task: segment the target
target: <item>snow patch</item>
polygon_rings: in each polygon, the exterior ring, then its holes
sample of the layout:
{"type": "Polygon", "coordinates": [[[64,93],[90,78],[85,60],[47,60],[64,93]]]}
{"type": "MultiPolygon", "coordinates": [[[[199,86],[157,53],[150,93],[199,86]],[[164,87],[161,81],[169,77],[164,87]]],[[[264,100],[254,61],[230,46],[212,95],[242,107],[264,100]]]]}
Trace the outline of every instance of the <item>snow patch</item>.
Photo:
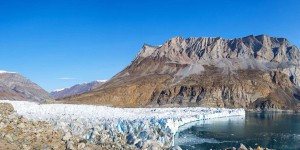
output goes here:
{"type": "Polygon", "coordinates": [[[9,72],[4,70],[0,70],[0,73],[12,73],[12,74],[17,72],[9,72]]]}
{"type": "Polygon", "coordinates": [[[63,88],[59,89],[53,90],[53,92],[59,92],[64,90],[68,88],[63,88]]]}
{"type": "Polygon", "coordinates": [[[107,82],[109,80],[95,80],[98,82],[107,82]]]}

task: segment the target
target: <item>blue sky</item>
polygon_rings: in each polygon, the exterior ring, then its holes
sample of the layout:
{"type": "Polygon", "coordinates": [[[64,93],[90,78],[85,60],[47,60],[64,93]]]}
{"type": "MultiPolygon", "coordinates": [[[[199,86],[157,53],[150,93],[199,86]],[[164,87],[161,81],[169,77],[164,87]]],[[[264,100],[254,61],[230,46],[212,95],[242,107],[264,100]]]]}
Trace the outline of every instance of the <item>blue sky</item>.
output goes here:
{"type": "Polygon", "coordinates": [[[221,36],[225,38],[243,37],[252,34],[266,34],[279,37],[286,37],[295,45],[300,46],[300,0],[215,0],[211,1],[191,0],[112,0],[103,1],[99,0],[13,0],[6,1],[2,0],[0,4],[0,70],[5,70],[18,72],[49,91],[70,86],[77,83],[86,82],[101,79],[108,79],[120,71],[132,61],[144,43],[152,45],[158,45],[175,36],[191,37],[212,36],[221,36]]]}

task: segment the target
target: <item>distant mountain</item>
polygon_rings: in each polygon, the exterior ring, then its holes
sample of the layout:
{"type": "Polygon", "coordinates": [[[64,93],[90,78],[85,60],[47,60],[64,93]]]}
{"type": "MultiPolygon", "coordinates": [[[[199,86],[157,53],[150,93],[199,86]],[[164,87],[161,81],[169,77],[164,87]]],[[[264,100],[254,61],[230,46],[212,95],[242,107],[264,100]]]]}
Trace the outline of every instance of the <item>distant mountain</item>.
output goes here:
{"type": "Polygon", "coordinates": [[[265,35],[255,36],[251,35],[246,37],[230,39],[224,39],[220,37],[213,38],[209,37],[189,38],[176,37],[166,41],[163,45],[157,46],[144,45],[142,49],[130,65],[123,70],[102,86],[87,93],[65,99],[67,103],[89,103],[128,107],[168,107],[200,106],[211,107],[244,108],[262,110],[285,109],[300,109],[300,52],[298,48],[290,43],[287,39],[283,38],[272,37],[265,35]]]}
{"type": "Polygon", "coordinates": [[[51,98],[50,94],[39,86],[28,79],[19,74],[14,72],[0,71],[0,99],[5,100],[19,100],[38,101],[42,101],[51,98]]]}
{"type": "Polygon", "coordinates": [[[58,99],[64,98],[66,97],[75,95],[84,93],[94,89],[101,86],[101,85],[107,81],[104,80],[99,80],[88,83],[78,84],[73,86],[69,88],[67,88],[56,90],[50,93],[53,98],[58,99]]]}

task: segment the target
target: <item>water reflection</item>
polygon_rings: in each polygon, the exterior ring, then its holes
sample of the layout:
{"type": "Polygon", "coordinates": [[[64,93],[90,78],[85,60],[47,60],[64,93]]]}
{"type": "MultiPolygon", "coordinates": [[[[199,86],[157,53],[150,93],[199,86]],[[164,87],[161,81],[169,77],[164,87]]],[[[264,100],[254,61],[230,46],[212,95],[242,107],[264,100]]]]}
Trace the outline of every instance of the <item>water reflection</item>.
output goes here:
{"type": "Polygon", "coordinates": [[[234,146],[237,147],[239,143],[243,143],[247,146],[255,147],[258,145],[265,147],[279,149],[300,149],[300,115],[295,114],[281,113],[247,113],[246,118],[238,117],[227,118],[207,120],[188,124],[181,127],[179,132],[175,136],[175,145],[179,145],[184,149],[217,149],[234,146]]]}

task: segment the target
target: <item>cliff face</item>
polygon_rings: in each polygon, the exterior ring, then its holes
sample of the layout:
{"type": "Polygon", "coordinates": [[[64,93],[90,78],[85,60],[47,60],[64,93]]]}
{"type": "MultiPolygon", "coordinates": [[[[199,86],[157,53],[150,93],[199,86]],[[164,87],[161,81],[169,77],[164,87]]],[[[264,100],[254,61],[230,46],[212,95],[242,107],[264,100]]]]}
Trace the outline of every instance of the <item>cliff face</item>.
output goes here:
{"type": "Polygon", "coordinates": [[[32,82],[28,79],[24,77],[19,74],[10,72],[0,71],[0,99],[5,100],[19,100],[38,101],[42,101],[51,98],[50,94],[36,84],[32,82]]]}
{"type": "Polygon", "coordinates": [[[230,39],[214,38],[191,38],[185,39],[181,37],[176,37],[169,40],[160,46],[154,46],[144,45],[142,49],[131,64],[112,79],[102,86],[88,93],[73,97],[66,98],[72,103],[92,103],[131,107],[150,106],[198,106],[227,107],[231,108],[242,107],[252,109],[300,109],[300,52],[297,47],[293,46],[287,39],[271,37],[265,35],[255,36],[251,35],[243,38],[230,39]]]}

